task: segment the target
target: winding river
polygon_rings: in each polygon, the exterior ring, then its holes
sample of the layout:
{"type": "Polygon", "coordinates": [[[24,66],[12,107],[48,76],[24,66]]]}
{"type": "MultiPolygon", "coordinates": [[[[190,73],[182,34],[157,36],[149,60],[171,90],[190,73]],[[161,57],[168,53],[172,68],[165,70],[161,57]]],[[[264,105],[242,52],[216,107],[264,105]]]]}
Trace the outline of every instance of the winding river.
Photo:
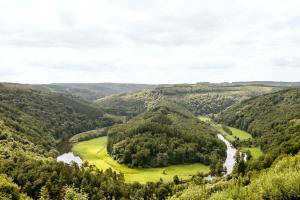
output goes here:
{"type": "Polygon", "coordinates": [[[226,174],[230,174],[233,170],[233,168],[235,164],[235,160],[234,156],[235,156],[237,150],[235,149],[229,141],[225,139],[223,135],[219,134],[217,134],[217,136],[220,140],[224,142],[227,148],[226,152],[227,154],[226,159],[224,163],[224,165],[226,168],[227,169],[226,174]]]}

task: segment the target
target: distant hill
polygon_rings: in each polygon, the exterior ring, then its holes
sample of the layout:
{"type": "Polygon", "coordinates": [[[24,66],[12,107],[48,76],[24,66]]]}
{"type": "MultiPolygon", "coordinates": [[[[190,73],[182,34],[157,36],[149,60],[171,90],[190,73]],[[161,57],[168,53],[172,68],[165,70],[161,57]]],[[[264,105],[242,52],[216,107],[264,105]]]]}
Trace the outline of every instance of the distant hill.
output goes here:
{"type": "Polygon", "coordinates": [[[272,81],[251,81],[247,82],[232,82],[231,85],[263,85],[268,86],[285,87],[300,87],[300,82],[288,82],[272,81]]]}
{"type": "Polygon", "coordinates": [[[148,88],[153,88],[157,85],[138,84],[116,83],[55,83],[53,84],[34,85],[34,87],[48,91],[65,93],[69,93],[89,100],[95,100],[110,95],[124,93],[136,91],[148,88]]]}
{"type": "Polygon", "coordinates": [[[132,117],[154,106],[159,99],[164,98],[168,98],[168,100],[172,101],[182,106],[196,115],[206,115],[219,113],[221,111],[244,100],[260,95],[280,90],[282,89],[282,87],[264,86],[263,85],[227,86],[219,84],[175,84],[177,85],[163,86],[152,89],[146,89],[141,91],[123,94],[109,96],[96,101],[97,104],[104,109],[107,109],[114,114],[132,117]]]}

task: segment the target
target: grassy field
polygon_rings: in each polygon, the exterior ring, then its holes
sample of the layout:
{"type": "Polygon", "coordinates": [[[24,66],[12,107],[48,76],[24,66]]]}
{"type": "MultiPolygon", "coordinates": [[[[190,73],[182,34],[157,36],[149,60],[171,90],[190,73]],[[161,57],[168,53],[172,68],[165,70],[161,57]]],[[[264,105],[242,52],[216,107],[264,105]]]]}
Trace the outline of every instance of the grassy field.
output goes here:
{"type": "Polygon", "coordinates": [[[259,147],[246,147],[242,148],[242,151],[246,151],[249,150],[253,158],[256,159],[260,157],[263,153],[259,147]]]}
{"type": "Polygon", "coordinates": [[[124,174],[126,182],[136,182],[145,183],[149,181],[157,181],[161,178],[165,181],[172,181],[174,176],[177,175],[182,179],[186,179],[190,177],[198,172],[209,173],[209,167],[199,163],[191,164],[178,165],[174,165],[162,168],[144,168],[146,169],[129,168],[125,166],[120,164],[111,158],[106,149],[107,137],[101,137],[91,140],[82,142],[75,144],[72,150],[75,154],[80,156],[83,160],[87,160],[89,163],[94,165],[103,170],[110,168],[118,172],[122,172],[124,174]]]}
{"type": "Polygon", "coordinates": [[[221,124],[218,124],[212,121],[209,117],[205,116],[199,116],[199,119],[202,121],[209,123],[229,141],[232,142],[236,140],[236,138],[239,138],[239,140],[244,140],[251,139],[252,137],[250,134],[242,130],[231,127],[227,127],[231,130],[232,134],[232,136],[223,129],[221,124]]]}
{"type": "Polygon", "coordinates": [[[233,135],[237,137],[241,140],[253,139],[252,138],[252,136],[248,133],[242,130],[231,127],[228,127],[232,132],[233,135]]]}

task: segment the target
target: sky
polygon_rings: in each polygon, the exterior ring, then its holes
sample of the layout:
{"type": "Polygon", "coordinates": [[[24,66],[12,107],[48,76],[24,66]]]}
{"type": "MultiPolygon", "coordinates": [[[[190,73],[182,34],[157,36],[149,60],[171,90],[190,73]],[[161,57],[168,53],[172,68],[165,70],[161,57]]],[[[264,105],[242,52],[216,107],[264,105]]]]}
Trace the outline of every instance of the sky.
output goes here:
{"type": "Polygon", "coordinates": [[[182,83],[209,82],[255,81],[300,81],[300,0],[146,0],[13,0],[0,0],[0,82],[36,83],[95,82],[142,83],[182,83]]]}

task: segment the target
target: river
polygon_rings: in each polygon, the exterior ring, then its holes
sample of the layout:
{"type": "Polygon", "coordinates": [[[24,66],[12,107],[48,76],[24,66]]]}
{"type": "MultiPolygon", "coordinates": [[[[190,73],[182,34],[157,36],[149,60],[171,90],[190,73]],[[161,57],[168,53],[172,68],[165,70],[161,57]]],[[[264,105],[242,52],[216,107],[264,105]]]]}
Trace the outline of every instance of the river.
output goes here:
{"type": "Polygon", "coordinates": [[[80,167],[81,166],[83,162],[81,158],[78,156],[76,156],[72,153],[74,152],[67,152],[69,153],[65,153],[57,157],[57,161],[59,161],[63,162],[67,164],[71,164],[73,162],[77,163],[80,167]]]}
{"type": "Polygon", "coordinates": [[[234,159],[237,150],[233,147],[231,143],[225,139],[223,135],[219,134],[217,136],[220,140],[224,142],[227,148],[226,152],[227,154],[226,159],[224,163],[224,167],[226,167],[227,171],[226,170],[226,174],[230,174],[233,170],[233,168],[235,164],[235,157],[234,159]]]}

